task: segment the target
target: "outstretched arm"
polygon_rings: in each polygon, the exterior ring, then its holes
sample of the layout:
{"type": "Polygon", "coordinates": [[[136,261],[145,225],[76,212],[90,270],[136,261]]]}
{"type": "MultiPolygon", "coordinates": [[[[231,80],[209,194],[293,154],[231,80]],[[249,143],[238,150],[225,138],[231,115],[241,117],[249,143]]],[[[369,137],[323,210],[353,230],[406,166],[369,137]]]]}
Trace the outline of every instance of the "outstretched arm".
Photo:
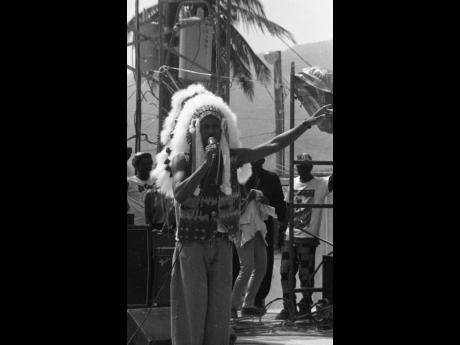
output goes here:
{"type": "Polygon", "coordinates": [[[238,165],[252,162],[258,160],[274,153],[286,147],[302,135],[305,131],[326,118],[333,115],[327,108],[332,106],[330,104],[322,107],[311,117],[304,121],[296,127],[278,135],[267,142],[252,148],[233,149],[238,158],[238,165]]]}

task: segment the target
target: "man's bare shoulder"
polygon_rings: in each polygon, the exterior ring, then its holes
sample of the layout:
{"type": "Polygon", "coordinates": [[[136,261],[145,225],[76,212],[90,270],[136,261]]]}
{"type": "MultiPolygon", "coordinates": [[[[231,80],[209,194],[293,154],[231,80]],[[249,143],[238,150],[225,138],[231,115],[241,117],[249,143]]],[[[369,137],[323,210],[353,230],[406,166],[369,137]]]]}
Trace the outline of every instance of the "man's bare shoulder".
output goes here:
{"type": "Polygon", "coordinates": [[[189,155],[185,153],[177,153],[173,158],[171,163],[171,167],[172,167],[176,170],[180,169],[181,170],[185,170],[188,164],[188,160],[189,155]]]}

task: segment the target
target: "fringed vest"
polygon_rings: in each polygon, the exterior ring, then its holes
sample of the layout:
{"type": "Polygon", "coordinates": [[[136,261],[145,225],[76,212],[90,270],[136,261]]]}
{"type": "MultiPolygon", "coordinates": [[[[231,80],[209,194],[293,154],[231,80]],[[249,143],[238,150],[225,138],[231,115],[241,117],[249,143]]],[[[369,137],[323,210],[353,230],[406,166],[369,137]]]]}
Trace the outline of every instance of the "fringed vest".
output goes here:
{"type": "Polygon", "coordinates": [[[240,187],[237,178],[237,167],[232,156],[230,180],[232,191],[232,195],[226,195],[217,188],[212,192],[205,193],[203,189],[200,189],[200,194],[196,196],[192,194],[183,204],[175,203],[176,210],[177,232],[176,239],[179,241],[189,240],[202,241],[211,239],[216,237],[217,232],[228,233],[229,237],[233,238],[239,228],[240,208],[240,187]]]}

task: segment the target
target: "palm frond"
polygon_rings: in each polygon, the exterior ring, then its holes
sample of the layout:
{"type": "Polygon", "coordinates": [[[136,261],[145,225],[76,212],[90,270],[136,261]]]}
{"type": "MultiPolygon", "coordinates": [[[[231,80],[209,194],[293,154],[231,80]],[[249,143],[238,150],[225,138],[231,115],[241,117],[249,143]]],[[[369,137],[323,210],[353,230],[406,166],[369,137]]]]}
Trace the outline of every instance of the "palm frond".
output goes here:
{"type": "Polygon", "coordinates": [[[236,81],[247,97],[252,101],[254,96],[254,83],[252,80],[252,74],[248,67],[240,60],[235,50],[231,50],[231,62],[233,73],[233,78],[237,78],[234,82],[236,81]]]}
{"type": "Polygon", "coordinates": [[[237,55],[241,57],[244,61],[248,61],[248,64],[253,66],[256,73],[257,79],[265,83],[269,82],[271,79],[271,73],[269,68],[265,64],[257,55],[252,49],[248,42],[245,40],[234,26],[231,26],[232,39],[231,45],[232,49],[235,49],[238,53],[237,55]]]}
{"type": "Polygon", "coordinates": [[[292,43],[297,44],[292,34],[281,26],[271,21],[264,16],[258,14],[239,7],[233,9],[232,17],[236,17],[236,21],[242,23],[247,28],[251,28],[260,30],[264,34],[266,30],[273,36],[289,39],[292,43]]]}
{"type": "MultiPolygon", "coordinates": [[[[266,16],[263,5],[262,5],[261,1],[257,0],[232,0],[232,7],[239,7],[257,14],[266,17],[266,16]]],[[[227,0],[221,0],[220,3],[226,7],[227,2],[225,1],[227,0]]]]}
{"type": "MultiPolygon", "coordinates": [[[[145,19],[143,14],[140,16],[139,21],[141,25],[145,22],[158,21],[158,4],[152,6],[145,9],[142,13],[145,13],[145,19]]],[[[128,21],[127,26],[127,32],[128,34],[133,31],[136,25],[136,17],[134,16],[128,21]]]]}
{"type": "MultiPolygon", "coordinates": [[[[248,98],[252,100],[254,96],[254,84],[253,79],[257,79],[265,84],[271,80],[271,73],[269,68],[265,64],[256,54],[248,43],[234,26],[240,22],[247,28],[251,28],[259,30],[263,33],[267,32],[271,35],[281,38],[286,38],[294,43],[296,43],[292,34],[281,26],[269,20],[266,16],[263,5],[261,0],[231,0],[231,28],[230,59],[233,76],[237,78],[237,82],[248,98]],[[255,71],[256,78],[253,77],[252,69],[255,71]]],[[[210,3],[214,8],[218,3],[222,18],[220,30],[222,42],[225,42],[227,13],[227,0],[211,0],[210,3]]],[[[153,21],[158,21],[158,3],[145,9],[140,17],[140,24],[153,21]]],[[[128,39],[135,27],[136,20],[135,16],[128,21],[127,30],[128,39]]],[[[221,70],[221,76],[225,72],[221,70]]]]}

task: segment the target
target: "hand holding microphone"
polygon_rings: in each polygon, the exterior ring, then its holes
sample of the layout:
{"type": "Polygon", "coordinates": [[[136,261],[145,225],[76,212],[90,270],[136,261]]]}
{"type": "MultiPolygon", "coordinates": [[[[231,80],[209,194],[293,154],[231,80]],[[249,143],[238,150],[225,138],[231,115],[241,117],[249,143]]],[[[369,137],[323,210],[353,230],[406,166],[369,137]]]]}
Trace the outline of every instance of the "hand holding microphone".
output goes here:
{"type": "Polygon", "coordinates": [[[209,137],[208,140],[208,144],[205,149],[206,153],[206,158],[208,163],[212,163],[216,157],[218,152],[218,146],[216,138],[212,137],[209,137]]]}

